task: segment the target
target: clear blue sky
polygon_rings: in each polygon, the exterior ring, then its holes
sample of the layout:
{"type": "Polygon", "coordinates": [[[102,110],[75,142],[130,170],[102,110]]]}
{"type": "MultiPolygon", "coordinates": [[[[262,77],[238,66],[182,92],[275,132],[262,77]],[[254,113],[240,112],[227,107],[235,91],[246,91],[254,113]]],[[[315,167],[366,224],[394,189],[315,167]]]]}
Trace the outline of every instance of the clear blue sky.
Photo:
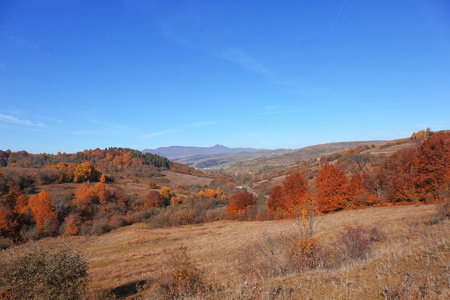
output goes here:
{"type": "Polygon", "coordinates": [[[0,149],[25,150],[32,153],[74,152],[92,148],[127,147],[140,150],[173,145],[212,146],[219,143],[230,147],[279,148],[297,148],[318,143],[407,137],[414,131],[429,127],[433,130],[450,129],[450,2],[445,0],[366,1],[362,0],[330,1],[169,1],[117,0],[100,1],[62,0],[0,0],[0,149]]]}

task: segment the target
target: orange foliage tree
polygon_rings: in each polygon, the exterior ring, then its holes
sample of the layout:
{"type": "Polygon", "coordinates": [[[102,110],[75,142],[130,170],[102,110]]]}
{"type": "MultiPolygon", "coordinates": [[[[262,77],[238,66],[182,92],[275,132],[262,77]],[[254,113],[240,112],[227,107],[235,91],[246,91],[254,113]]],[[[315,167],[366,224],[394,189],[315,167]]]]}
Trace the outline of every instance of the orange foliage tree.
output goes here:
{"type": "Polygon", "coordinates": [[[419,197],[421,201],[425,200],[432,201],[440,197],[438,196],[448,183],[448,175],[450,172],[450,132],[441,131],[428,138],[419,146],[416,165],[417,173],[416,183],[419,191],[419,197]]]}
{"type": "Polygon", "coordinates": [[[95,205],[100,204],[106,204],[111,196],[110,192],[107,188],[105,184],[99,182],[94,185],[88,183],[84,183],[79,186],[75,193],[75,198],[73,201],[73,203],[84,211],[88,213],[93,213],[95,210],[95,205]]]}
{"type": "Polygon", "coordinates": [[[99,181],[102,175],[101,171],[99,170],[88,162],[86,162],[76,166],[76,168],[74,172],[74,182],[95,181],[99,181]]]}
{"type": "Polygon", "coordinates": [[[288,217],[294,217],[299,216],[301,212],[310,201],[310,193],[306,182],[302,175],[298,172],[293,172],[288,174],[283,182],[283,186],[277,186],[273,187],[270,193],[270,197],[267,204],[269,212],[278,216],[281,215],[288,217]]]}
{"type": "Polygon", "coordinates": [[[243,218],[248,208],[256,204],[256,197],[252,194],[248,192],[238,192],[232,195],[232,196],[229,203],[228,204],[226,211],[230,218],[234,220],[243,218]]]}
{"type": "Polygon", "coordinates": [[[348,191],[348,180],[343,169],[327,163],[324,163],[318,173],[315,184],[316,190],[316,203],[318,210],[324,213],[337,211],[345,208],[347,203],[348,191]]]}
{"type": "Polygon", "coordinates": [[[47,236],[51,235],[55,233],[58,225],[57,215],[52,198],[47,192],[43,191],[36,195],[32,195],[29,199],[28,206],[32,213],[33,219],[35,221],[37,230],[39,235],[47,236]]]}

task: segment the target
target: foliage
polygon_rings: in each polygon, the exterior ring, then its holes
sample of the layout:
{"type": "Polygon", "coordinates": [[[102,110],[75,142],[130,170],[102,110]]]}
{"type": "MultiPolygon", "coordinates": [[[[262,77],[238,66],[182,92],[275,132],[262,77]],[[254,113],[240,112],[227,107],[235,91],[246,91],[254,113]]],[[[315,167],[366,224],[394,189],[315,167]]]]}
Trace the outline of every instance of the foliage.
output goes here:
{"type": "Polygon", "coordinates": [[[32,195],[29,200],[28,208],[32,211],[33,220],[35,221],[37,230],[39,235],[46,236],[52,235],[56,233],[58,224],[57,215],[52,198],[47,192],[43,191],[36,195],[32,195]]]}
{"type": "Polygon", "coordinates": [[[347,204],[349,183],[344,171],[344,170],[331,164],[324,163],[318,173],[315,185],[316,189],[316,204],[319,210],[325,213],[337,211],[344,209],[347,204]]]}
{"type": "Polygon", "coordinates": [[[248,208],[256,204],[257,203],[256,198],[254,195],[248,192],[240,192],[233,194],[227,207],[226,211],[231,220],[240,219],[242,219],[245,215],[246,212],[248,208]]]}
{"type": "Polygon", "coordinates": [[[15,248],[0,253],[0,298],[5,299],[86,299],[86,289],[88,282],[88,269],[87,262],[81,254],[64,245],[50,246],[32,244],[25,247],[15,248]]]}
{"type": "Polygon", "coordinates": [[[450,132],[443,132],[441,131],[428,138],[419,146],[417,158],[417,187],[419,191],[419,196],[420,200],[431,200],[439,198],[439,192],[448,186],[450,177],[450,132]]]}
{"type": "Polygon", "coordinates": [[[298,172],[293,172],[288,174],[283,182],[283,187],[277,186],[271,189],[270,197],[267,203],[269,213],[273,214],[277,216],[298,217],[301,212],[310,201],[310,193],[306,182],[302,175],[298,172]]]}
{"type": "Polygon", "coordinates": [[[97,181],[100,181],[100,179],[102,175],[101,171],[99,170],[88,162],[84,162],[86,163],[78,164],[74,172],[74,182],[97,181]]]}

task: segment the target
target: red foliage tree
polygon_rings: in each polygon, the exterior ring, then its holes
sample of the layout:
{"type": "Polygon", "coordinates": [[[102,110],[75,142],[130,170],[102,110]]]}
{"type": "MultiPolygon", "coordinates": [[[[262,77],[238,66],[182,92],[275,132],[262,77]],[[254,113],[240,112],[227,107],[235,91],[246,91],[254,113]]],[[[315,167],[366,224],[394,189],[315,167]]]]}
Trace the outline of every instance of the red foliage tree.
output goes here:
{"type": "Polygon", "coordinates": [[[419,192],[419,199],[432,201],[439,197],[440,192],[449,184],[446,181],[450,172],[450,132],[441,131],[436,133],[431,137],[427,138],[419,147],[416,166],[417,170],[417,175],[416,182],[419,192]]]}
{"type": "Polygon", "coordinates": [[[248,192],[238,192],[234,194],[233,194],[227,207],[226,211],[230,218],[234,220],[239,218],[239,219],[243,218],[248,208],[256,204],[256,197],[252,194],[248,192]]]}
{"type": "Polygon", "coordinates": [[[145,199],[145,206],[148,207],[164,207],[165,205],[165,198],[157,191],[153,190],[149,192],[145,199]]]}
{"type": "Polygon", "coordinates": [[[343,169],[327,163],[323,164],[317,175],[316,184],[315,182],[317,200],[316,201],[317,208],[324,213],[332,212],[344,209],[346,207],[348,195],[348,180],[343,169]]]}
{"type": "Polygon", "coordinates": [[[298,172],[292,172],[286,176],[282,187],[278,186],[273,187],[270,193],[270,197],[267,204],[269,213],[276,214],[281,214],[287,217],[294,217],[299,215],[301,211],[310,200],[310,193],[306,182],[302,175],[298,172]]]}
{"type": "Polygon", "coordinates": [[[1,237],[10,238],[14,237],[16,233],[18,227],[18,223],[16,219],[15,215],[11,209],[8,206],[4,205],[0,205],[0,235],[1,237]]]}
{"type": "Polygon", "coordinates": [[[416,147],[412,147],[410,148],[402,149],[389,156],[384,159],[380,167],[379,176],[383,186],[386,199],[390,204],[393,204],[405,202],[417,202],[418,196],[415,182],[416,180],[416,168],[415,164],[417,160],[417,156],[418,152],[416,147]]]}
{"type": "Polygon", "coordinates": [[[76,235],[79,233],[79,229],[82,223],[82,221],[79,215],[75,213],[70,213],[65,219],[65,234],[68,235],[76,235]]]}

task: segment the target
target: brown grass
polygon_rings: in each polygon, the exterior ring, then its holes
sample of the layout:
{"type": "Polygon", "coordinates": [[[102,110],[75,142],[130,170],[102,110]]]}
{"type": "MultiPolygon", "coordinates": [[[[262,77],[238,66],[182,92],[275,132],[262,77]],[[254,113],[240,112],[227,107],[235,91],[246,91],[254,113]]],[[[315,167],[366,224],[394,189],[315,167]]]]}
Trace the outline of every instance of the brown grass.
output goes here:
{"type": "Polygon", "coordinates": [[[167,179],[170,183],[171,188],[172,187],[176,187],[179,185],[207,185],[211,182],[210,178],[194,176],[194,175],[185,174],[177,173],[170,171],[163,171],[162,173],[166,176],[163,178],[167,179]]]}
{"type": "MultiPolygon", "coordinates": [[[[394,300],[397,293],[402,293],[401,286],[409,276],[415,278],[415,290],[426,290],[430,296],[433,284],[440,286],[438,290],[442,291],[444,268],[449,266],[449,253],[448,248],[449,224],[448,220],[435,225],[424,225],[435,213],[435,205],[417,206],[383,207],[349,211],[323,216],[317,228],[317,236],[323,241],[332,240],[347,224],[361,224],[368,227],[381,226],[387,235],[386,241],[377,244],[376,249],[368,260],[349,263],[337,270],[313,270],[301,275],[290,275],[278,278],[268,278],[262,283],[257,283],[256,288],[260,290],[260,296],[273,293],[280,298],[283,291],[293,297],[332,298],[359,299],[367,293],[374,299],[382,297],[383,292],[394,300]],[[432,252],[436,264],[426,264],[432,252]],[[321,290],[313,293],[304,291],[316,289],[321,290]],[[408,273],[409,265],[413,270],[408,273]],[[429,270],[421,273],[428,266],[429,270]]],[[[181,242],[187,247],[189,255],[197,262],[209,280],[223,286],[231,286],[214,295],[218,298],[235,298],[238,293],[248,293],[249,284],[243,280],[238,267],[241,250],[269,237],[276,237],[294,230],[293,222],[288,220],[248,222],[218,221],[219,222],[170,228],[152,229],[145,224],[135,224],[98,237],[72,237],[73,246],[83,250],[89,262],[92,285],[107,291],[145,281],[156,281],[172,250],[178,248],[181,242]]]]}

